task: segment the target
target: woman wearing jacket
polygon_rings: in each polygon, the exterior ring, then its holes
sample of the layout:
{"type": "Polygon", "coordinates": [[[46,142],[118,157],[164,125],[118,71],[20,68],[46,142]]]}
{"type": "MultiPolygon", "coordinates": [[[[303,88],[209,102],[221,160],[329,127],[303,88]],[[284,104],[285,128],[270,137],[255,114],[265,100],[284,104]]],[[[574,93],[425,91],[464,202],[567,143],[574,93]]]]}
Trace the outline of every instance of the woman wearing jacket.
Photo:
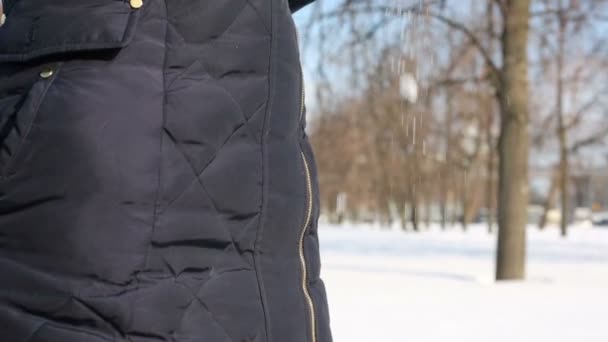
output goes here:
{"type": "Polygon", "coordinates": [[[304,130],[306,121],[302,75],[292,13],[312,0],[4,0],[5,21],[0,28],[0,342],[153,342],[331,342],[326,294],[321,278],[317,233],[319,202],[315,159],[304,130]]]}

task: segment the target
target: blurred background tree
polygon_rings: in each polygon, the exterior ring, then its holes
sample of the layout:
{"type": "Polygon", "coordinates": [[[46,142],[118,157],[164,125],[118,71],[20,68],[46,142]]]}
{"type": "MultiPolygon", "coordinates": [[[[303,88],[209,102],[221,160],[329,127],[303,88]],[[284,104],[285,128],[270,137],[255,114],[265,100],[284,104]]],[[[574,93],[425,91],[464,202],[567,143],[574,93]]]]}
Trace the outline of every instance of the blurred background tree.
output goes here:
{"type": "Polygon", "coordinates": [[[464,230],[472,222],[486,221],[490,233],[498,223],[496,279],[520,279],[525,276],[526,226],[531,221],[544,228],[558,202],[561,231],[564,237],[578,207],[600,207],[608,202],[605,192],[594,190],[594,183],[607,183],[595,176],[606,161],[590,160],[586,151],[605,154],[608,125],[605,119],[608,76],[606,72],[607,54],[608,3],[604,1],[547,0],[421,1],[395,0],[320,0],[308,11],[301,34],[310,83],[308,100],[312,100],[309,130],[317,154],[325,215],[332,220],[379,221],[387,227],[397,220],[404,231],[419,231],[436,220],[445,229],[458,223],[464,230]],[[534,218],[535,205],[542,206],[542,213],[534,218]]]}

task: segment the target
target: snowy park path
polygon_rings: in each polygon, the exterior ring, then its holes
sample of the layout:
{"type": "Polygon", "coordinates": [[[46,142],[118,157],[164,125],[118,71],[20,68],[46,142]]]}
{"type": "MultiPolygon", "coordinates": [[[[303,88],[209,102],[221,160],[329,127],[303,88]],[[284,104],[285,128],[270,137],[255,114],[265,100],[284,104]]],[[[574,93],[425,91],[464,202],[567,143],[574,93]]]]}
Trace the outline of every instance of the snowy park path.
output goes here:
{"type": "Polygon", "coordinates": [[[530,228],[528,236],[527,282],[493,283],[495,237],[487,234],[483,226],[473,227],[466,234],[456,228],[443,233],[437,229],[417,234],[394,231],[378,231],[368,226],[335,228],[324,224],[320,229],[321,248],[323,265],[322,274],[328,291],[334,342],[567,342],[608,342],[608,229],[575,228],[566,240],[559,238],[556,228],[541,232],[530,228]]]}

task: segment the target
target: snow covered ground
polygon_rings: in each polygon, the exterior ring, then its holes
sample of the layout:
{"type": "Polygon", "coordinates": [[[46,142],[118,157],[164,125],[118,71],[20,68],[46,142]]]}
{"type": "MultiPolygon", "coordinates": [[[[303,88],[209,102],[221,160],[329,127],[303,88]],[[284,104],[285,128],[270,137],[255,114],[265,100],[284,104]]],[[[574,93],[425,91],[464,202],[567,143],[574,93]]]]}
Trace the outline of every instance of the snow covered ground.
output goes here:
{"type": "Polygon", "coordinates": [[[418,234],[395,231],[379,231],[373,226],[340,226],[321,225],[319,233],[322,257],[322,276],[326,284],[329,299],[332,328],[335,342],[579,342],[608,342],[608,229],[574,227],[566,240],[560,238],[555,228],[542,232],[529,228],[527,278],[526,282],[493,283],[495,236],[487,234],[484,226],[473,226],[467,234],[456,228],[446,232],[440,232],[438,228],[418,234]]]}

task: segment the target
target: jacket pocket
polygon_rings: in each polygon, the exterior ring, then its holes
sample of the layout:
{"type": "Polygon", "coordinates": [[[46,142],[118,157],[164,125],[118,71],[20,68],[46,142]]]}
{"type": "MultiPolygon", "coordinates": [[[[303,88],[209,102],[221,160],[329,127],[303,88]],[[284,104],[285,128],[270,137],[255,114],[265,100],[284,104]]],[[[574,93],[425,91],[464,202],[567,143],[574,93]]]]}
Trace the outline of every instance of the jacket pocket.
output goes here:
{"type": "MultiPolygon", "coordinates": [[[[57,76],[60,64],[40,67],[39,75],[26,92],[6,93],[0,96],[0,178],[5,178],[14,172],[14,164],[26,139],[29,137],[31,129],[41,105],[49,88],[57,76]]],[[[26,70],[27,74],[38,69],[26,70]]]]}
{"type": "MultiPolygon", "coordinates": [[[[74,60],[110,60],[133,40],[138,19],[143,8],[133,8],[126,0],[66,0],[60,3],[51,1],[17,1],[8,10],[6,22],[0,29],[0,179],[8,177],[16,172],[27,146],[27,141],[35,140],[33,126],[49,89],[58,77],[60,66],[74,60]]],[[[45,115],[57,114],[51,107],[44,111],[45,115]]]]}
{"type": "Polygon", "coordinates": [[[119,49],[128,45],[132,39],[141,8],[132,8],[125,0],[68,0],[58,5],[53,1],[18,1],[7,14],[7,19],[5,23],[0,29],[0,62],[30,62],[38,59],[55,57],[60,58],[69,58],[76,53],[90,53],[93,57],[95,52],[106,52],[119,49]]]}

